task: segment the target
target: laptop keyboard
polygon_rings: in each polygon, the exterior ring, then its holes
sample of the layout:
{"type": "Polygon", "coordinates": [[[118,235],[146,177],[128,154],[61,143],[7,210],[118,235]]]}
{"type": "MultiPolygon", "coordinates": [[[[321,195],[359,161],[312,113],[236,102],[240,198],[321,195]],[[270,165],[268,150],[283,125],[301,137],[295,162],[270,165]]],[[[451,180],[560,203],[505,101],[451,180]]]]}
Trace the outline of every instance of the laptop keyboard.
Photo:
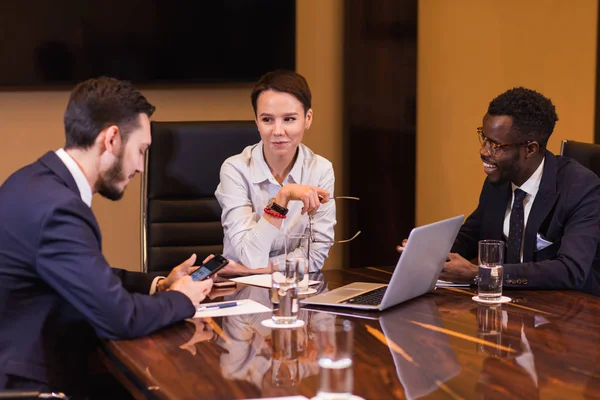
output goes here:
{"type": "Polygon", "coordinates": [[[376,306],[380,304],[388,286],[384,286],[379,288],[357,296],[349,299],[342,303],[350,304],[367,305],[371,305],[376,306]]]}

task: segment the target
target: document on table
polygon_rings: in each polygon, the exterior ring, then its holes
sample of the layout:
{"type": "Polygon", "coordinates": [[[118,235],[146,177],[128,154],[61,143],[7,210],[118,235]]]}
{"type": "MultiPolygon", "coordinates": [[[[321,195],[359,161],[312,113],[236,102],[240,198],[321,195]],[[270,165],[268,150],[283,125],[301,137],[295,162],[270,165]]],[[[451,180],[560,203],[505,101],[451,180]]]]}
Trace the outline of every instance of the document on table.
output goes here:
{"type": "MultiPolygon", "coordinates": [[[[271,288],[272,286],[271,278],[271,274],[254,274],[256,275],[242,276],[244,277],[231,278],[230,280],[240,283],[249,285],[262,287],[267,288],[271,288]]],[[[309,286],[319,284],[321,281],[309,280],[308,283],[309,286]]],[[[308,279],[306,274],[304,279],[308,279]]]]}
{"type": "MultiPolygon", "coordinates": [[[[268,312],[272,312],[271,308],[264,306],[264,305],[250,299],[236,300],[238,304],[237,306],[222,308],[210,308],[196,311],[194,318],[215,317],[248,314],[268,312]]],[[[201,303],[198,308],[209,306],[217,306],[224,303],[231,303],[231,300],[226,302],[206,303],[201,303]]]]}
{"type": "Polygon", "coordinates": [[[458,283],[441,280],[438,279],[436,283],[436,287],[468,287],[471,285],[468,283],[458,283]]]}

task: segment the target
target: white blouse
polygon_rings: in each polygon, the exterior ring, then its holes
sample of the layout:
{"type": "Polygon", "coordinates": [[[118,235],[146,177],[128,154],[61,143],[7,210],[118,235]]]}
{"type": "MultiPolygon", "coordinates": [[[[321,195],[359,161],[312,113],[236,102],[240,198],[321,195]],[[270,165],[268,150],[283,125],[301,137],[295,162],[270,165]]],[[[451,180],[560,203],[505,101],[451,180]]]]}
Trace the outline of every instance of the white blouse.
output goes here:
{"type": "MultiPolygon", "coordinates": [[[[328,191],[333,199],[334,183],[334,174],[332,164],[327,159],[315,154],[303,144],[299,145],[297,158],[290,172],[281,186],[274,178],[264,158],[262,141],[257,144],[245,148],[242,153],[229,158],[223,163],[220,173],[220,183],[216,190],[215,195],[222,209],[222,223],[224,230],[224,256],[253,269],[267,267],[269,260],[283,252],[281,236],[291,233],[308,233],[309,218],[307,214],[300,214],[303,205],[302,201],[289,201],[288,206],[289,211],[279,230],[263,217],[264,209],[271,198],[275,197],[282,187],[289,183],[294,183],[319,187],[328,191]]],[[[336,223],[335,201],[331,200],[319,207],[313,218],[313,235],[320,241],[325,241],[330,243],[312,243],[310,247],[310,272],[319,271],[323,265],[334,237],[334,227],[336,223]]]]}

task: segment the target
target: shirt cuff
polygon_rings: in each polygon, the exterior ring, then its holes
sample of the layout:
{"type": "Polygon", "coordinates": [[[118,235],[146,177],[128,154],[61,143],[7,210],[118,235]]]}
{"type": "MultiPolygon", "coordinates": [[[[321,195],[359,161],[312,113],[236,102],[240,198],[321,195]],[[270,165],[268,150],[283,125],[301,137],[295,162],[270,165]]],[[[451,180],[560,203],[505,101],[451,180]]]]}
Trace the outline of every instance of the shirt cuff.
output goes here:
{"type": "Polygon", "coordinates": [[[150,287],[149,295],[154,295],[157,291],[157,285],[159,280],[164,279],[166,278],[162,276],[156,276],[153,280],[150,287]]]}

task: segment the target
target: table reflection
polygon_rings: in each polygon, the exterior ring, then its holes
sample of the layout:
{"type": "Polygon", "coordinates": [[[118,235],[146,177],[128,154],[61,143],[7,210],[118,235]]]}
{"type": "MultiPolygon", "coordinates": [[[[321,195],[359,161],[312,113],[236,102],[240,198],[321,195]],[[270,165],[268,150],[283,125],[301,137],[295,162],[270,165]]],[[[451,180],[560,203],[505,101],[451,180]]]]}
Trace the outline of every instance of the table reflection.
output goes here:
{"type": "Polygon", "coordinates": [[[435,328],[443,329],[441,316],[433,298],[428,298],[418,302],[408,302],[401,306],[384,313],[379,318],[380,326],[386,338],[389,349],[392,356],[398,377],[404,388],[404,394],[407,399],[416,399],[427,395],[444,386],[444,383],[460,373],[461,369],[449,339],[449,336],[435,328]]]}
{"type": "MultiPolygon", "coordinates": [[[[326,323],[334,317],[324,314],[313,314],[301,308],[297,316],[306,323],[303,327],[291,329],[271,329],[262,325],[261,321],[271,318],[270,312],[223,317],[221,321],[222,334],[215,341],[222,349],[219,362],[223,377],[230,380],[240,380],[249,382],[262,391],[263,396],[270,395],[292,394],[296,392],[295,388],[302,379],[318,373],[315,326],[320,323],[326,323]]],[[[232,295],[225,296],[226,301],[251,299],[271,308],[269,289],[257,287],[245,286],[232,295]]]]}

